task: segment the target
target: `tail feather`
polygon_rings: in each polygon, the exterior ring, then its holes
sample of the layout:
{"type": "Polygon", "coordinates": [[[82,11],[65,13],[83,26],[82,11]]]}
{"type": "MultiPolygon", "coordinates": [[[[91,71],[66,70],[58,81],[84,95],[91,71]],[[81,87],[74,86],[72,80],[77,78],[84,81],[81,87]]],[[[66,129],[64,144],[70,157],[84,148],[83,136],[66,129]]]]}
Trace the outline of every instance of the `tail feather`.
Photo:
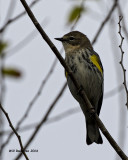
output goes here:
{"type": "Polygon", "coordinates": [[[102,144],[103,142],[99,129],[97,125],[97,124],[94,119],[90,118],[86,120],[86,126],[87,130],[86,143],[89,145],[93,143],[94,142],[98,144],[102,144]]]}

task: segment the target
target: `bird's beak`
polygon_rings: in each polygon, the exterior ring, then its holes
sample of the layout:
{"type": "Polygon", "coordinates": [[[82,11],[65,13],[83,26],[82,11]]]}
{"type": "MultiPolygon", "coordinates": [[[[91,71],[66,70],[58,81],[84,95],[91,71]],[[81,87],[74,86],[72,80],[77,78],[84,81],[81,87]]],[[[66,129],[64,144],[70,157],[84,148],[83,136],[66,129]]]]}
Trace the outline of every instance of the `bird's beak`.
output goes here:
{"type": "Polygon", "coordinates": [[[63,38],[53,38],[55,39],[62,42],[65,41],[63,38]]]}

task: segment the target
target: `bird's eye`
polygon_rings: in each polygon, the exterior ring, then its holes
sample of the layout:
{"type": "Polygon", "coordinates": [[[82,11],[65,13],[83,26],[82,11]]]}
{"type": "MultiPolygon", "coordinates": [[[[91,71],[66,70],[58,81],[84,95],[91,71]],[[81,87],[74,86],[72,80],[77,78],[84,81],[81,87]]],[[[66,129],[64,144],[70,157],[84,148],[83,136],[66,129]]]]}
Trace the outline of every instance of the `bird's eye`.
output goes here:
{"type": "Polygon", "coordinates": [[[69,39],[70,41],[71,39],[71,41],[75,39],[72,35],[69,39]]]}

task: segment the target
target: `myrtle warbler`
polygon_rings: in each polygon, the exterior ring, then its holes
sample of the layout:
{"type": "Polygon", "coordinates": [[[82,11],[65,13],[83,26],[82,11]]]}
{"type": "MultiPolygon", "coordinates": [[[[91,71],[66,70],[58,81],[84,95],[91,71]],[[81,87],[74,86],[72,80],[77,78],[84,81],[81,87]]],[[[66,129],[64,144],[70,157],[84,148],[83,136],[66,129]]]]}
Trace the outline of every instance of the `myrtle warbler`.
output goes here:
{"type": "MultiPolygon", "coordinates": [[[[101,61],[99,55],[94,51],[92,46],[88,38],[82,33],[77,31],[73,31],[60,38],[54,38],[57,40],[61,41],[64,47],[65,53],[65,60],[68,65],[71,69],[77,81],[83,88],[87,96],[95,110],[95,112],[99,115],[102,103],[103,95],[104,82],[103,73],[103,69],[101,61]]],[[[91,117],[84,104],[83,100],[79,95],[77,90],[67,73],[66,74],[68,86],[74,98],[78,101],[86,119],[86,124],[87,132],[86,141],[88,145],[93,143],[94,142],[98,144],[102,144],[103,143],[98,126],[95,120],[91,117]]]]}

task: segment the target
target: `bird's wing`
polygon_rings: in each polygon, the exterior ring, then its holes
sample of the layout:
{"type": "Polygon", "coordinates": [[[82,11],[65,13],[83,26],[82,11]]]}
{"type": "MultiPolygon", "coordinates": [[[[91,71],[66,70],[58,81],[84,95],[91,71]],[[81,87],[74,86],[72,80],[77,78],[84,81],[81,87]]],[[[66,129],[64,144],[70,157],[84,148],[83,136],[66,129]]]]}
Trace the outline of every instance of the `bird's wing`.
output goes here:
{"type": "Polygon", "coordinates": [[[97,112],[98,116],[99,116],[102,104],[103,100],[103,91],[101,95],[101,96],[98,102],[97,112]]]}
{"type": "Polygon", "coordinates": [[[99,55],[94,51],[92,52],[90,53],[92,53],[90,57],[91,62],[97,67],[99,71],[103,74],[103,68],[99,55]]]}
{"type": "MultiPolygon", "coordinates": [[[[103,82],[104,83],[104,79],[103,75],[104,77],[103,72],[104,72],[103,68],[99,55],[94,51],[90,53],[92,53],[92,54],[90,58],[92,62],[98,69],[102,74],[103,80],[103,82]]],[[[97,113],[99,116],[101,108],[103,99],[104,85],[103,83],[102,86],[101,85],[102,89],[102,92],[98,102],[97,113]]]]}

